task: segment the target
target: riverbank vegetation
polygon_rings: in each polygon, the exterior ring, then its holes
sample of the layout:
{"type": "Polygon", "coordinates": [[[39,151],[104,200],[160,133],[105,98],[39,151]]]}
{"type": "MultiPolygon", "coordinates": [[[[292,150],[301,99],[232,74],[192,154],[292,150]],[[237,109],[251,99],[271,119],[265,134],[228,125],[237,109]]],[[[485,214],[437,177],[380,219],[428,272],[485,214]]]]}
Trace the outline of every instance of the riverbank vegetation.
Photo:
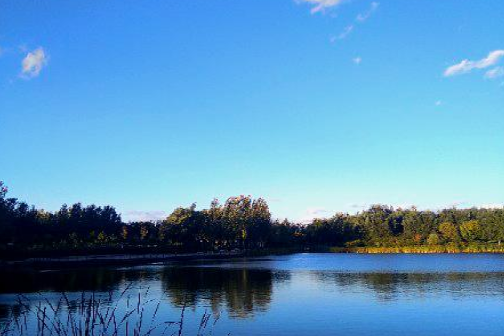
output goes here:
{"type": "Polygon", "coordinates": [[[114,207],[76,204],[62,206],[58,211],[50,212],[38,209],[16,199],[7,197],[8,188],[0,181],[0,256],[4,258],[50,254],[109,253],[161,251],[165,252],[210,251],[237,249],[259,250],[266,248],[293,248],[318,250],[333,247],[333,251],[352,251],[365,253],[492,252],[504,252],[504,208],[486,209],[482,208],[460,209],[453,208],[436,211],[394,208],[386,205],[376,205],[356,214],[338,213],[329,218],[315,219],[309,224],[294,223],[287,220],[272,219],[267,203],[263,198],[254,199],[249,196],[230,197],[222,204],[215,199],[207,209],[198,210],[195,204],[185,207],[179,207],[163,220],[124,223],[114,207]]]}
{"type": "MultiPolygon", "coordinates": [[[[172,320],[164,320],[165,310],[163,300],[150,298],[149,293],[150,288],[140,288],[134,292],[131,284],[119,293],[110,292],[106,293],[63,293],[58,297],[39,293],[34,300],[22,294],[17,295],[15,309],[9,313],[9,318],[0,325],[0,336],[27,336],[31,335],[86,336],[130,335],[138,336],[161,335],[184,335],[187,328],[185,317],[186,305],[185,300],[182,304],[180,316],[172,320]]],[[[219,321],[219,315],[210,314],[205,311],[200,320],[190,326],[196,336],[212,335],[214,326],[219,321]]]]}

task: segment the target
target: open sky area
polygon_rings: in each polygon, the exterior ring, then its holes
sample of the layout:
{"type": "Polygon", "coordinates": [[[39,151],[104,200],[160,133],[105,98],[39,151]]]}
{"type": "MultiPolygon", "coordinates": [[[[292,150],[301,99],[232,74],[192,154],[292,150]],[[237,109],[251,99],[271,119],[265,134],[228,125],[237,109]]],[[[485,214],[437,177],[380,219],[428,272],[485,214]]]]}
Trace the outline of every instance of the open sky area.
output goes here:
{"type": "Polygon", "coordinates": [[[227,197],[242,194],[266,198],[274,217],[301,221],[337,212],[355,212],[375,203],[433,209],[444,207],[497,206],[504,202],[504,0],[431,0],[141,0],[0,0],[0,178],[11,188],[8,194],[47,210],[57,210],[62,203],[114,204],[125,220],[162,218],[176,207],[196,202],[199,208],[207,207],[215,196],[224,202],[227,197]]]}

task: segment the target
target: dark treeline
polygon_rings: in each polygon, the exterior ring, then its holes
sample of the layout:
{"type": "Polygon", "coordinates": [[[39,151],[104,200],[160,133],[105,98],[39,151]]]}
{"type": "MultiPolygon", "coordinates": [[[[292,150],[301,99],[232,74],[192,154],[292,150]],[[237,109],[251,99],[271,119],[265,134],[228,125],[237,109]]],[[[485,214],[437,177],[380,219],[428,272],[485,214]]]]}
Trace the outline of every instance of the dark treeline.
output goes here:
{"type": "Polygon", "coordinates": [[[253,199],[249,196],[230,197],[223,205],[214,200],[208,209],[197,210],[195,205],[176,208],[165,220],[153,222],[136,222],[124,223],[114,207],[108,206],[83,206],[79,202],[70,206],[64,205],[56,212],[46,212],[12,198],[7,198],[7,188],[0,181],[0,251],[81,250],[106,247],[116,249],[135,247],[182,251],[208,251],[237,248],[246,249],[329,246],[349,248],[370,247],[375,248],[415,246],[449,246],[453,250],[481,246],[500,246],[504,238],[504,209],[458,209],[452,208],[439,211],[420,211],[414,208],[404,209],[395,209],[389,206],[375,205],[355,215],[339,213],[330,218],[316,219],[306,225],[272,219],[267,203],[261,198],[253,199]]]}

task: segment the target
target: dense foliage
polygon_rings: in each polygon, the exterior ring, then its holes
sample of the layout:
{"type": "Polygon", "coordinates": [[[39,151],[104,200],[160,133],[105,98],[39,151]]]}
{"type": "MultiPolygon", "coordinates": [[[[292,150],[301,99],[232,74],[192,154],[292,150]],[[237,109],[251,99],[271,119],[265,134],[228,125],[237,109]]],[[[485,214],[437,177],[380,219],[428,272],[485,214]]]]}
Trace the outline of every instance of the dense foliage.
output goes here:
{"type": "Polygon", "coordinates": [[[7,188],[0,181],[0,246],[2,250],[23,249],[80,249],[94,247],[105,247],[124,248],[130,246],[144,246],[150,248],[173,247],[181,250],[202,251],[236,248],[256,249],[266,247],[334,246],[347,247],[439,246],[464,247],[475,245],[491,245],[500,246],[504,238],[504,209],[447,209],[436,212],[430,211],[420,211],[415,208],[405,209],[395,209],[389,206],[375,205],[364,211],[353,215],[339,213],[330,218],[313,220],[310,224],[304,225],[272,219],[267,203],[263,198],[253,199],[249,196],[230,197],[223,205],[214,200],[208,209],[197,210],[195,205],[176,208],[164,221],[124,223],[114,208],[110,206],[101,207],[93,205],[82,206],[79,202],[70,206],[64,205],[57,212],[46,212],[12,198],[7,198],[7,188]]]}

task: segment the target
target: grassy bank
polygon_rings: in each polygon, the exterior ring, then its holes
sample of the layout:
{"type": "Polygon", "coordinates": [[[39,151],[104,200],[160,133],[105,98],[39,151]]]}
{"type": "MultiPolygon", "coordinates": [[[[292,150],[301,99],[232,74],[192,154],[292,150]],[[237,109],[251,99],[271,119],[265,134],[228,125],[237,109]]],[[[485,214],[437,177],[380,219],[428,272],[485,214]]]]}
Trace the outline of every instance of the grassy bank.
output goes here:
{"type": "Polygon", "coordinates": [[[465,246],[457,245],[431,245],[409,246],[377,247],[357,247],[351,248],[333,247],[329,248],[329,252],[338,253],[365,253],[370,254],[405,253],[430,254],[441,253],[504,253],[504,245],[499,245],[469,245],[465,246]]]}

